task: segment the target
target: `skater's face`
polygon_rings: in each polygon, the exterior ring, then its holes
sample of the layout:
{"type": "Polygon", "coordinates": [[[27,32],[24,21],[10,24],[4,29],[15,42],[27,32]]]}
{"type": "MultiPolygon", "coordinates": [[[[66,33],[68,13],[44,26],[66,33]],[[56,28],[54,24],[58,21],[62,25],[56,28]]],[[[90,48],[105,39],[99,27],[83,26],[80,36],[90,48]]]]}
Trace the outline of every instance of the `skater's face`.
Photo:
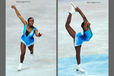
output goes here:
{"type": "Polygon", "coordinates": [[[29,18],[28,20],[28,24],[31,26],[33,26],[34,23],[34,19],[33,18],[29,18]]]}
{"type": "Polygon", "coordinates": [[[84,31],[86,31],[89,26],[90,28],[90,23],[88,22],[82,22],[81,26],[84,31]]]}

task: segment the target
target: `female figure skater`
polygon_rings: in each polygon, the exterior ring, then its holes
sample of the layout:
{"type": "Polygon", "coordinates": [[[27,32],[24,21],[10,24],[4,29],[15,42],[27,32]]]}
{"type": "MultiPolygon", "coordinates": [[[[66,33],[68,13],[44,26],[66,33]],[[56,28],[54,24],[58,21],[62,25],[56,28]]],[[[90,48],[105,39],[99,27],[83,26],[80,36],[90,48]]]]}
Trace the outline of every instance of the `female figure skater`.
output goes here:
{"type": "Polygon", "coordinates": [[[22,68],[22,63],[23,63],[26,50],[26,45],[30,51],[31,54],[33,54],[34,42],[34,36],[33,38],[34,34],[38,37],[40,37],[42,34],[39,32],[38,31],[33,25],[34,23],[34,19],[31,17],[28,18],[28,22],[25,20],[24,19],[21,15],[17,9],[13,4],[12,7],[15,11],[17,15],[24,25],[23,35],[21,37],[21,46],[20,44],[21,52],[20,59],[20,63],[17,69],[18,69],[19,72],[22,68]]]}
{"type": "Polygon", "coordinates": [[[80,65],[80,54],[82,43],[85,41],[89,41],[92,37],[93,35],[90,27],[90,23],[88,21],[86,17],[83,13],[80,8],[76,7],[76,9],[72,4],[72,10],[70,11],[65,25],[66,29],[72,38],[73,38],[75,46],[76,54],[77,65],[77,69],[75,70],[82,72],[86,72],[84,70],[80,65]],[[77,33],[74,31],[70,25],[72,14],[73,13],[76,11],[76,12],[80,12],[79,13],[82,17],[83,18],[83,22],[82,22],[81,26],[83,30],[83,34],[80,33],[82,32],[77,33]]]}

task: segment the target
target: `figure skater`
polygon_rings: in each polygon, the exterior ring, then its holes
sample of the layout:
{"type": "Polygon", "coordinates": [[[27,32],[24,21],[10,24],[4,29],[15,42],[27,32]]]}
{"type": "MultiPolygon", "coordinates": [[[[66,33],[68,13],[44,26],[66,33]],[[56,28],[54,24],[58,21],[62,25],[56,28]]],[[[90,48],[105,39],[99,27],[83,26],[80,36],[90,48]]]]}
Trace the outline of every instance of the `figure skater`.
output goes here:
{"type": "Polygon", "coordinates": [[[34,36],[33,38],[34,34],[38,37],[40,37],[42,34],[39,32],[38,31],[33,25],[34,24],[34,20],[33,17],[29,17],[28,20],[28,22],[23,18],[15,6],[16,5],[12,5],[12,7],[15,11],[17,15],[24,25],[23,35],[21,37],[21,45],[20,46],[21,50],[20,61],[19,65],[17,69],[18,69],[18,71],[22,70],[22,65],[23,63],[26,50],[26,45],[30,51],[30,54],[34,55],[33,54],[34,49],[33,51],[34,45],[34,36]]]}
{"type": "Polygon", "coordinates": [[[75,47],[76,53],[77,67],[76,71],[85,72],[85,71],[80,65],[81,61],[80,63],[80,55],[81,47],[83,42],[88,41],[92,38],[93,35],[90,27],[90,23],[88,21],[86,17],[83,13],[80,8],[76,7],[76,9],[72,4],[71,6],[72,8],[69,12],[69,16],[68,14],[67,20],[65,25],[66,29],[70,35],[73,39],[75,47]],[[73,13],[75,12],[79,12],[79,13],[83,19],[83,21],[81,25],[81,26],[83,30],[83,34],[81,34],[81,32],[78,33],[74,31],[74,30],[70,25],[72,14],[73,13]]]}

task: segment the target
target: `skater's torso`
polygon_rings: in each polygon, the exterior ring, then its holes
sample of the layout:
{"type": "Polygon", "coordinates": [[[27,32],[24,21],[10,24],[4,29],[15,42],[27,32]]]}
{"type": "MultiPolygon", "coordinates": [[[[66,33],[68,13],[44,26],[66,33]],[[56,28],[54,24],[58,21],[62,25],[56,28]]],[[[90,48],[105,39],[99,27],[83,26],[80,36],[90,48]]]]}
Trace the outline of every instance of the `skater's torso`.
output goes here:
{"type": "Polygon", "coordinates": [[[91,38],[93,34],[92,33],[90,29],[88,28],[89,29],[84,32],[83,33],[83,41],[89,41],[91,38]]]}
{"type": "Polygon", "coordinates": [[[80,33],[82,32],[77,33],[75,37],[75,46],[78,46],[83,45],[81,44],[85,41],[89,41],[92,37],[93,35],[91,31],[90,25],[84,25],[83,30],[83,34],[80,33]]]}
{"type": "Polygon", "coordinates": [[[21,41],[26,45],[28,46],[32,44],[34,41],[34,37],[33,37],[35,33],[34,31],[37,29],[34,27],[27,26],[29,25],[27,23],[24,27],[23,34],[21,37],[21,41]]]}
{"type": "Polygon", "coordinates": [[[34,28],[34,26],[29,26],[29,24],[26,28],[26,36],[28,36],[28,35],[34,28]]]}

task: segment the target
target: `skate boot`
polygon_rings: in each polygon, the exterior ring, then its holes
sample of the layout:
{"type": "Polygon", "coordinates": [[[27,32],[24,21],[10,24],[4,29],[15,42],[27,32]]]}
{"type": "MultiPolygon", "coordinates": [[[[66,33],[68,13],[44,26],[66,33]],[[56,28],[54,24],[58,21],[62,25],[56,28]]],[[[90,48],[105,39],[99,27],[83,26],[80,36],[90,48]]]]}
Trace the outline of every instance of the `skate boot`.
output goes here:
{"type": "Polygon", "coordinates": [[[81,71],[79,72],[85,73],[85,70],[79,65],[77,65],[77,67],[76,71],[81,71]]]}
{"type": "Polygon", "coordinates": [[[19,65],[17,69],[19,71],[23,70],[22,69],[22,63],[19,63],[19,65]]]}
{"type": "Polygon", "coordinates": [[[75,8],[71,2],[69,13],[70,11],[71,14],[75,13],[75,8]]]}

